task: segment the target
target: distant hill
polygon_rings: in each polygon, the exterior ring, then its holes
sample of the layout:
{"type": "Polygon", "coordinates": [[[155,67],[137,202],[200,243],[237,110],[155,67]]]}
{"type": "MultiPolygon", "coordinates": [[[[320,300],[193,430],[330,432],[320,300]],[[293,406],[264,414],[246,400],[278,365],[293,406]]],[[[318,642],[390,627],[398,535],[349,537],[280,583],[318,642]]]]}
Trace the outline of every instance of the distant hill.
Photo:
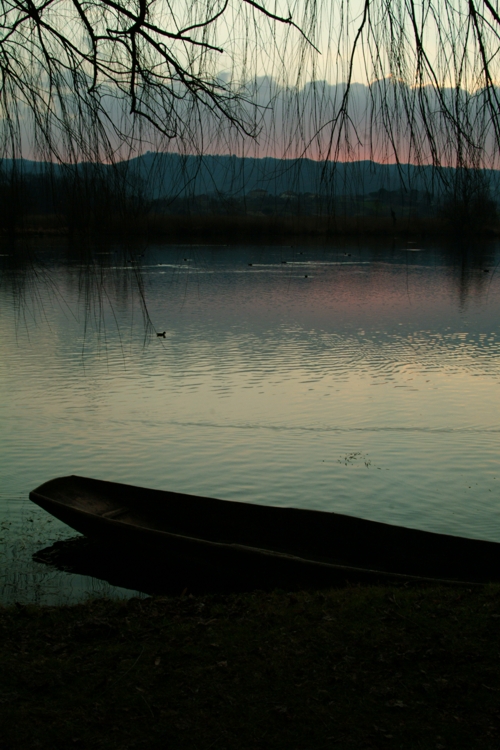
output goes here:
{"type": "MultiPolygon", "coordinates": [[[[381,164],[371,161],[345,162],[317,162],[309,159],[281,160],[270,158],[245,158],[219,155],[197,156],[181,156],[177,154],[161,154],[149,152],[128,162],[127,167],[131,178],[138,175],[152,197],[220,194],[225,196],[240,197],[256,190],[264,190],[275,196],[292,191],[297,193],[366,195],[383,189],[391,191],[402,189],[424,191],[439,194],[443,189],[443,183],[452,180],[454,169],[437,170],[431,166],[419,167],[412,165],[381,164]]],[[[487,170],[484,175],[490,180],[492,192],[500,192],[500,172],[487,170]]]]}
{"type": "MultiPolygon", "coordinates": [[[[371,161],[343,162],[318,162],[308,159],[286,160],[218,155],[197,156],[166,153],[146,152],[148,153],[119,164],[118,168],[131,194],[139,192],[150,200],[174,197],[209,195],[240,198],[254,191],[266,191],[275,197],[288,192],[325,195],[367,195],[382,189],[390,191],[420,191],[438,195],[443,192],[443,185],[452,181],[454,170],[408,165],[381,164],[371,161]]],[[[75,168],[22,159],[15,162],[16,169],[27,178],[43,174],[49,169],[56,178],[72,172],[75,168]]],[[[496,200],[500,197],[500,171],[484,170],[484,175],[489,182],[492,195],[496,200]]],[[[101,177],[112,173],[109,165],[92,165],[81,163],[76,168],[81,173],[91,177],[94,170],[98,170],[101,177]]],[[[3,160],[0,165],[4,175],[8,175],[15,163],[11,160],[3,160]]]]}

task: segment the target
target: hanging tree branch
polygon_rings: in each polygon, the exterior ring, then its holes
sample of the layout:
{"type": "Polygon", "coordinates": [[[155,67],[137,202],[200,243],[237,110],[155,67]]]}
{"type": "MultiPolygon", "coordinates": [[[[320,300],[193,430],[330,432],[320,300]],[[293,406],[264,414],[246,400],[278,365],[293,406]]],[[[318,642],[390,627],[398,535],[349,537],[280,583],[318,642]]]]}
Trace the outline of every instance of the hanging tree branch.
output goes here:
{"type": "Polygon", "coordinates": [[[234,35],[248,33],[249,26],[245,16],[246,9],[278,24],[300,29],[290,16],[268,11],[264,6],[249,0],[210,0],[170,3],[165,0],[30,0],[0,0],[0,113],[12,132],[15,121],[20,127],[15,134],[17,149],[21,150],[21,120],[25,123],[25,129],[46,151],[63,158],[74,156],[111,158],[114,148],[143,122],[168,139],[187,141],[195,135],[190,129],[189,114],[194,109],[210,112],[244,135],[255,135],[247,99],[242,90],[236,90],[218,78],[215,59],[225,53],[231,62],[237,55],[239,42],[227,31],[227,26],[234,26],[234,35]]]}
{"type": "Polygon", "coordinates": [[[314,142],[322,159],[340,159],[361,151],[378,159],[383,138],[386,158],[447,165],[458,159],[470,164],[495,164],[500,150],[500,93],[498,88],[500,51],[500,13],[497,0],[355,0],[274,0],[159,0],[0,0],[0,132],[5,152],[15,156],[27,150],[56,160],[113,159],[121,144],[156,133],[168,140],[199,151],[207,137],[207,121],[218,138],[226,128],[243,138],[269,135],[277,96],[263,103],[252,89],[252,75],[276,75],[289,101],[295,96],[298,105],[284,104],[294,122],[280,122],[281,153],[293,150],[285,142],[285,131],[302,141],[302,153],[308,154],[314,142]],[[321,75],[339,87],[334,101],[309,98],[306,110],[299,88],[321,75]],[[353,112],[353,84],[363,82],[368,89],[367,113],[353,112]],[[219,77],[221,67],[231,75],[219,77]]]}

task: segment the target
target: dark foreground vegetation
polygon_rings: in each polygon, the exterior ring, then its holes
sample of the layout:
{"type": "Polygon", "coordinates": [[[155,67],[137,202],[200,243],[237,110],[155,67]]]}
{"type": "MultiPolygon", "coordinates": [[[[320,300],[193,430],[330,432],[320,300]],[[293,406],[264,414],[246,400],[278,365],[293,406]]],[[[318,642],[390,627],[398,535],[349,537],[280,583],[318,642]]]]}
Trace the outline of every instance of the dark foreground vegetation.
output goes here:
{"type": "Polygon", "coordinates": [[[122,602],[99,600],[68,608],[22,606],[0,609],[1,646],[0,663],[0,748],[158,748],[316,750],[324,748],[491,749],[500,747],[500,586],[480,588],[400,587],[379,586],[340,589],[324,592],[219,594],[196,597],[133,599],[122,602]]]}

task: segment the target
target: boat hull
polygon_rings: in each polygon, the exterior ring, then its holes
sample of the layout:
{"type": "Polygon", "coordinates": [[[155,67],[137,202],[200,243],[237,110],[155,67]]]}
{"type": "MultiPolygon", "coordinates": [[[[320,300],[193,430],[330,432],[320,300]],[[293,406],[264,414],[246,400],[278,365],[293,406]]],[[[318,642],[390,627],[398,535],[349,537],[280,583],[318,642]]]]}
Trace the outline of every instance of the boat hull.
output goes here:
{"type": "Polygon", "coordinates": [[[116,549],[116,554],[142,561],[150,561],[155,567],[194,566],[213,576],[228,576],[260,587],[274,582],[278,586],[324,586],[363,582],[427,580],[474,583],[500,581],[500,545],[492,542],[461,538],[404,528],[338,514],[290,508],[277,508],[191,496],[72,476],[51,480],[30,493],[30,498],[41,507],[77,531],[116,549]]]}

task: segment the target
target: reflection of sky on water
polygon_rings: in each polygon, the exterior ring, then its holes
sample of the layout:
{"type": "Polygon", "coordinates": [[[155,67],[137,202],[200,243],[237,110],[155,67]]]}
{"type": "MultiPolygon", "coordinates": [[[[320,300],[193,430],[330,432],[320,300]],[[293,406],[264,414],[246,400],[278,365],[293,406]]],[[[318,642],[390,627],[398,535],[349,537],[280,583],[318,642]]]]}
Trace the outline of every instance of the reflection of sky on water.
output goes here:
{"type": "Polygon", "coordinates": [[[23,503],[11,501],[50,477],[72,473],[246,501],[330,509],[394,523],[500,540],[499,487],[500,279],[487,253],[478,267],[450,263],[439,253],[344,251],[298,248],[178,248],[147,250],[137,265],[120,253],[100,256],[91,276],[75,262],[60,266],[45,256],[45,281],[38,283],[31,277],[24,299],[19,291],[12,300],[12,271],[4,276],[1,304],[0,418],[2,422],[2,491],[6,517],[15,520],[23,503]],[[136,279],[140,278],[153,327],[166,333],[165,340],[145,331],[136,279]]]}

